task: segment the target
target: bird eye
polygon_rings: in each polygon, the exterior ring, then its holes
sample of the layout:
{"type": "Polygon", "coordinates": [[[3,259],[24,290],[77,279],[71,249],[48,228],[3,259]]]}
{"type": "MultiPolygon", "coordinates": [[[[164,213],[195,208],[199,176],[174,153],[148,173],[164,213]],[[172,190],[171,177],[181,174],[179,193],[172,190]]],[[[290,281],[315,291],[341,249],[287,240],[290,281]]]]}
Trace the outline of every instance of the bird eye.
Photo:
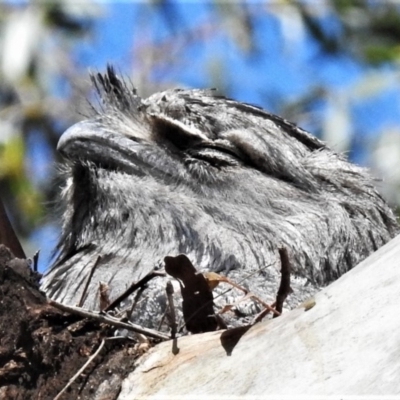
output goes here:
{"type": "Polygon", "coordinates": [[[213,166],[217,167],[234,166],[240,164],[240,158],[238,154],[232,150],[220,145],[209,144],[205,145],[203,144],[200,146],[194,147],[186,152],[193,158],[207,162],[213,166]]]}

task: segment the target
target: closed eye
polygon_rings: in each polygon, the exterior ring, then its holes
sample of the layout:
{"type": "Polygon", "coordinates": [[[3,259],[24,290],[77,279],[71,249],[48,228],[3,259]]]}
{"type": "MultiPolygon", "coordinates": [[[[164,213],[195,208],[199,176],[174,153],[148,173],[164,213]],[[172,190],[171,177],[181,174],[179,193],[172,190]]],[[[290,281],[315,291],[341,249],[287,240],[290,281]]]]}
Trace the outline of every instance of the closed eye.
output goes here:
{"type": "Polygon", "coordinates": [[[199,145],[187,150],[186,153],[192,158],[208,162],[210,164],[215,167],[234,166],[238,165],[242,162],[240,156],[234,149],[228,148],[219,144],[209,143],[199,145]]]}
{"type": "Polygon", "coordinates": [[[234,166],[240,164],[243,158],[235,146],[229,140],[223,139],[210,139],[205,133],[191,127],[183,124],[176,120],[166,117],[164,114],[161,119],[159,114],[157,117],[153,116],[153,127],[162,145],[178,156],[184,156],[185,163],[192,163],[196,161],[203,161],[215,167],[234,166]]]}

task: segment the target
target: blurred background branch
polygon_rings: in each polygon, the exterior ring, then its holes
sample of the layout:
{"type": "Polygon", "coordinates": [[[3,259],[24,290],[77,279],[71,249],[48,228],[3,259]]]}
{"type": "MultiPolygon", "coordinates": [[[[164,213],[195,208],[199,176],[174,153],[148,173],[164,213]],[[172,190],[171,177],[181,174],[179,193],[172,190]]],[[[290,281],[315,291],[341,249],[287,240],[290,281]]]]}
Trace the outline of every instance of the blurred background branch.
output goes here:
{"type": "Polygon", "coordinates": [[[143,96],[168,87],[216,87],[227,96],[259,105],[293,121],[315,134],[339,151],[347,152],[352,161],[370,167],[375,175],[386,180],[379,188],[394,207],[400,204],[400,44],[400,7],[398,2],[338,0],[316,2],[287,0],[232,2],[225,1],[193,2],[158,0],[143,2],[102,4],[83,0],[76,2],[61,0],[51,2],[25,1],[1,2],[0,11],[0,192],[8,215],[29,257],[37,248],[42,247],[41,269],[48,264],[50,250],[57,240],[59,221],[50,210],[58,191],[56,143],[61,133],[86,112],[85,98],[91,98],[87,69],[104,70],[106,62],[112,62],[122,72],[128,75],[143,96]]]}

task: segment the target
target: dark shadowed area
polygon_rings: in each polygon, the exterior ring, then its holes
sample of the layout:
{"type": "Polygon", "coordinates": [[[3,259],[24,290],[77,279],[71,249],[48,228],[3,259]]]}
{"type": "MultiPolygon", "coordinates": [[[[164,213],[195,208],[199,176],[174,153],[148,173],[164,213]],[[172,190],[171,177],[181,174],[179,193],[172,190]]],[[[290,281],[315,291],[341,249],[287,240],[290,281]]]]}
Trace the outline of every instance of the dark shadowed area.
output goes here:
{"type": "MultiPolygon", "coordinates": [[[[37,274],[33,273],[26,260],[14,258],[7,248],[0,246],[0,290],[1,296],[0,319],[0,398],[9,400],[14,399],[54,399],[69,381],[86,362],[88,358],[99,346],[103,338],[112,336],[114,329],[105,325],[61,312],[47,304],[44,294],[39,291],[37,274]]],[[[131,371],[138,354],[134,349],[135,342],[122,339],[107,342],[98,356],[64,394],[60,399],[93,399],[96,395],[100,398],[115,399],[119,392],[122,379],[131,371]]]]}

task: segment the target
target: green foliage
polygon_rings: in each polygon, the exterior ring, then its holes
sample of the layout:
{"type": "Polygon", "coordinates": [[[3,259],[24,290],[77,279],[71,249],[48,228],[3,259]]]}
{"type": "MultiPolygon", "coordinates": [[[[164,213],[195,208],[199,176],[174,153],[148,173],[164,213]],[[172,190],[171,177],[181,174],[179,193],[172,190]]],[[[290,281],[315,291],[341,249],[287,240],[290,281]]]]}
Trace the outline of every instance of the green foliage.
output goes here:
{"type": "MultiPolygon", "coordinates": [[[[22,6],[13,6],[0,3],[0,35],[2,39],[0,71],[0,193],[12,222],[21,236],[28,236],[34,227],[42,223],[45,212],[44,205],[51,200],[50,178],[46,188],[32,181],[35,173],[27,163],[27,140],[30,135],[44,134],[53,149],[55,149],[58,138],[61,133],[60,128],[74,122],[68,98],[58,98],[53,95],[50,88],[54,81],[71,69],[68,59],[72,44],[89,32],[90,22],[84,6],[81,13],[69,5],[69,1],[54,1],[22,6]]],[[[72,72],[70,76],[71,82],[76,78],[72,72]]]]}

